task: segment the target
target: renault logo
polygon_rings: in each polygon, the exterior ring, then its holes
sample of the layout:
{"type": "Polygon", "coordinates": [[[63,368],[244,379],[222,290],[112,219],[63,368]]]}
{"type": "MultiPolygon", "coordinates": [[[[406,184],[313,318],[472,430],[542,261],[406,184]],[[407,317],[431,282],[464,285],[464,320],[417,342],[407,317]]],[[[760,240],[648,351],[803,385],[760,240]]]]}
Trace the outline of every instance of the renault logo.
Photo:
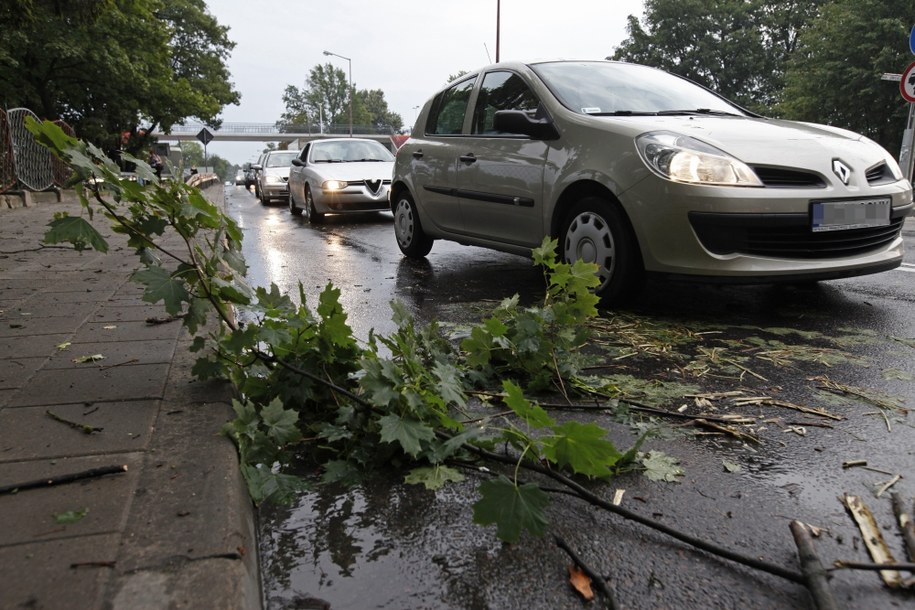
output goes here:
{"type": "Polygon", "coordinates": [[[848,185],[849,183],[851,173],[851,169],[841,161],[838,159],[834,159],[832,163],[832,168],[834,172],[844,185],[848,185]]]}

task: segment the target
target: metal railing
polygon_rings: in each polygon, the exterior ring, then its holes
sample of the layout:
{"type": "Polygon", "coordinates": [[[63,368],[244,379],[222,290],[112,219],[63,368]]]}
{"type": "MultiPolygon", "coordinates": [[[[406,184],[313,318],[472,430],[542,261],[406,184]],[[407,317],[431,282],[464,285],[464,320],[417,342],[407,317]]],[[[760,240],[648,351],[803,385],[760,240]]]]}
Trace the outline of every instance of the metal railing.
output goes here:
{"type": "MultiPolygon", "coordinates": [[[[17,187],[33,191],[42,191],[57,187],[63,187],[70,176],[70,170],[46,148],[40,145],[25,127],[26,118],[30,117],[39,120],[37,115],[24,107],[7,110],[0,110],[0,193],[17,187]]],[[[75,135],[73,129],[61,120],[55,121],[68,135],[75,135]]]]}

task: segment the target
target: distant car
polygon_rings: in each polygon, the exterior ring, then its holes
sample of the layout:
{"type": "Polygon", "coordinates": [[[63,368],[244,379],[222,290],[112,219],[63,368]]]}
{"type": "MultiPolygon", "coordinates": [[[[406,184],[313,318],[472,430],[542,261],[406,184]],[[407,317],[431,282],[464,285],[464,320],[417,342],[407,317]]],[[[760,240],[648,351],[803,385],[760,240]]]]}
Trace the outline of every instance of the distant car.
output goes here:
{"type": "Polygon", "coordinates": [[[291,162],[300,152],[296,150],[273,150],[266,153],[260,163],[253,166],[257,171],[257,188],[259,200],[265,205],[274,199],[288,201],[288,181],[291,162]]]}
{"type": "Polygon", "coordinates": [[[691,81],[648,66],[610,61],[557,61],[532,63],[500,63],[469,74],[438,92],[423,106],[410,139],[397,151],[391,195],[397,244],[407,257],[425,257],[436,238],[528,255],[547,235],[558,239],[560,257],[597,263],[600,282],[597,292],[608,305],[636,295],[646,275],[729,283],[807,282],[880,272],[900,266],[903,256],[902,224],[913,208],[912,187],[890,154],[864,136],[833,127],[765,118],[749,112],[691,81]]]}
{"type": "Polygon", "coordinates": [[[235,178],[235,186],[245,185],[245,171],[241,169],[237,171],[235,178]]]}
{"type": "Polygon", "coordinates": [[[385,146],[374,140],[358,138],[341,138],[309,142],[292,162],[289,180],[289,208],[294,215],[300,215],[304,211],[310,222],[320,222],[326,214],[374,211],[384,211],[389,209],[388,195],[393,167],[394,156],[385,146]]]}
{"type": "Polygon", "coordinates": [[[263,152],[258,158],[257,162],[251,165],[250,167],[252,178],[252,183],[254,187],[255,191],[255,197],[258,199],[261,199],[258,179],[259,170],[256,168],[262,167],[263,161],[266,155],[266,152],[263,152]]]}
{"type": "Polygon", "coordinates": [[[246,189],[249,189],[256,184],[256,172],[250,163],[246,163],[244,166],[244,185],[246,189]]]}

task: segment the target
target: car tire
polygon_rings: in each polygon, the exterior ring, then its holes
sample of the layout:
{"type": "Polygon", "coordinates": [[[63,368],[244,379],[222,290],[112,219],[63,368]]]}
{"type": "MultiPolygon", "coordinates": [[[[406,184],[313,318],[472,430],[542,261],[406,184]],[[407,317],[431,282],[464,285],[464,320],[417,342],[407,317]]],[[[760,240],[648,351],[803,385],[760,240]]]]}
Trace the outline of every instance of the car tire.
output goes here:
{"type": "Polygon", "coordinates": [[[301,208],[296,205],[294,197],[291,190],[288,196],[288,203],[290,212],[294,216],[301,216],[303,212],[302,208],[301,208]]]}
{"type": "Polygon", "coordinates": [[[318,224],[324,221],[324,214],[318,213],[315,207],[313,197],[309,186],[307,184],[304,189],[305,202],[305,206],[308,216],[309,223],[318,224]]]}
{"type": "Polygon", "coordinates": [[[431,250],[434,240],[423,231],[415,203],[408,192],[404,191],[397,197],[393,210],[395,235],[399,248],[404,255],[410,258],[424,258],[431,250]]]}
{"type": "Polygon", "coordinates": [[[600,285],[594,290],[604,305],[616,305],[628,302],[637,296],[644,283],[644,270],[636,238],[620,207],[600,197],[593,196],[581,199],[569,209],[562,225],[559,248],[562,259],[569,262],[579,259],[599,265],[600,285]]]}

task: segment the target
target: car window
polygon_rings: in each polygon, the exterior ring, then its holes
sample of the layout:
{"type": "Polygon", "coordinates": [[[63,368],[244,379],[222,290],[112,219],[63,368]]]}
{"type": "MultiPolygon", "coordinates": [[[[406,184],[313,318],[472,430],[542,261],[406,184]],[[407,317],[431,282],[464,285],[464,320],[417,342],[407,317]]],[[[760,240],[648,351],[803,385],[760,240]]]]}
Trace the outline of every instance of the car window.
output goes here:
{"type": "Polygon", "coordinates": [[[457,134],[461,133],[465,115],[475,79],[470,78],[455,85],[441,93],[435,99],[425,133],[438,135],[457,134]]]}
{"type": "Polygon", "coordinates": [[[505,110],[519,110],[529,113],[533,119],[536,115],[540,106],[538,98],[533,94],[525,82],[516,73],[505,71],[488,72],[484,77],[477,100],[473,118],[472,132],[476,134],[496,134],[500,133],[493,128],[493,122],[496,111],[505,110]]]}
{"type": "Polygon", "coordinates": [[[312,145],[311,143],[306,143],[298,157],[302,162],[306,161],[312,145]]]}

